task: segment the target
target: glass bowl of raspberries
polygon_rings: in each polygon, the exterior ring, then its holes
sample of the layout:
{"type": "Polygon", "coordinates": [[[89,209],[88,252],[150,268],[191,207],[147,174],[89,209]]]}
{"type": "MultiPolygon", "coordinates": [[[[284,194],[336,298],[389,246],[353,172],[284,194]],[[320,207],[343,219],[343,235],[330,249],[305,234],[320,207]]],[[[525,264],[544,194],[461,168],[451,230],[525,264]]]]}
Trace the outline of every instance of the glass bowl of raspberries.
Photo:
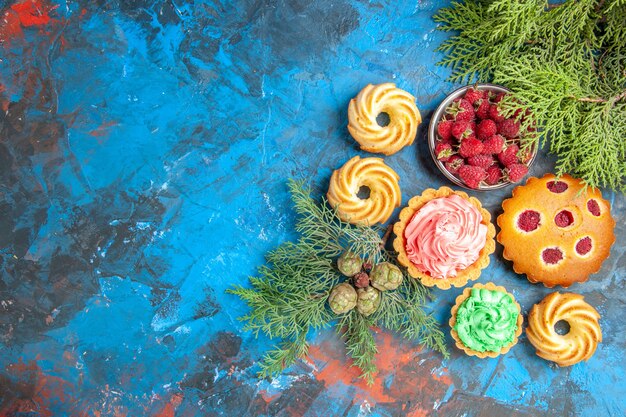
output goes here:
{"type": "Polygon", "coordinates": [[[520,130],[524,117],[519,110],[512,116],[507,118],[501,112],[498,104],[511,91],[504,87],[491,84],[476,84],[456,89],[439,106],[434,113],[429,126],[429,145],[433,160],[444,175],[455,184],[468,189],[481,190],[495,190],[520,181],[525,177],[536,156],[536,147],[530,148],[523,146],[524,136],[520,130]]]}

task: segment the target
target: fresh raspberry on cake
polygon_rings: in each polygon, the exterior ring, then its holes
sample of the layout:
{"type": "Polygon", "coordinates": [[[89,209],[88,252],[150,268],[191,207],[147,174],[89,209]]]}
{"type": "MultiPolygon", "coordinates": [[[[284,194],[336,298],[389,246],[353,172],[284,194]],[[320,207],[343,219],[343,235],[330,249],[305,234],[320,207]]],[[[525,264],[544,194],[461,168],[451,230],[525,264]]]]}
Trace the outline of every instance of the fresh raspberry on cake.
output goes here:
{"type": "Polygon", "coordinates": [[[519,147],[515,144],[510,145],[500,153],[497,156],[500,162],[506,167],[507,167],[513,164],[519,163],[518,155],[519,147]]]}
{"type": "Polygon", "coordinates": [[[528,167],[523,164],[515,163],[517,164],[512,164],[508,166],[505,170],[507,178],[510,182],[515,183],[521,181],[528,172],[528,167]]]}
{"type": "Polygon", "coordinates": [[[496,124],[493,120],[485,119],[486,120],[481,120],[476,129],[476,134],[478,139],[485,140],[493,136],[497,133],[497,128],[496,124]]]}
{"type": "Polygon", "coordinates": [[[504,116],[500,114],[500,110],[496,104],[490,106],[489,114],[489,118],[496,122],[496,123],[500,123],[504,121],[505,117],[504,116]]]}
{"type": "Polygon", "coordinates": [[[481,154],[483,150],[483,145],[481,141],[473,137],[469,137],[462,140],[458,151],[461,156],[465,158],[468,158],[475,155],[481,154]]]}
{"type": "Polygon", "coordinates": [[[464,165],[459,168],[458,174],[461,180],[469,187],[474,189],[478,188],[480,184],[486,177],[486,172],[483,168],[474,166],[464,165]]]}
{"type": "Polygon", "coordinates": [[[506,119],[498,124],[497,127],[498,133],[506,137],[511,139],[517,137],[519,133],[520,127],[520,123],[515,121],[514,119],[506,119]]]}
{"type": "Polygon", "coordinates": [[[448,161],[451,156],[452,156],[454,152],[453,153],[452,145],[448,142],[438,142],[435,148],[435,154],[437,159],[443,162],[444,162],[448,161]]]}
{"type": "Polygon", "coordinates": [[[465,99],[461,98],[454,101],[450,107],[445,112],[452,115],[456,121],[468,121],[473,120],[475,116],[475,112],[473,107],[471,103],[465,99]]]}
{"type": "Polygon", "coordinates": [[[452,136],[458,139],[461,139],[468,136],[472,133],[469,122],[467,121],[457,121],[455,122],[454,122],[451,128],[451,132],[452,136]]]}
{"type": "Polygon", "coordinates": [[[477,154],[479,155],[470,156],[467,160],[468,165],[477,166],[481,167],[486,170],[493,165],[495,161],[492,155],[482,154],[477,154]]]}
{"type": "Polygon", "coordinates": [[[447,171],[453,174],[457,173],[460,167],[464,165],[464,159],[460,156],[455,154],[450,157],[446,163],[445,161],[445,166],[447,171]]]}
{"type": "Polygon", "coordinates": [[[483,153],[488,154],[498,154],[502,151],[505,144],[505,138],[500,135],[494,135],[483,142],[483,153]]]}
{"type": "Polygon", "coordinates": [[[485,96],[485,92],[474,88],[470,88],[466,93],[464,97],[469,103],[473,105],[479,100],[483,99],[485,96]]]}
{"type": "Polygon", "coordinates": [[[486,171],[486,175],[485,182],[489,185],[494,185],[500,182],[500,180],[502,177],[502,172],[498,165],[491,165],[486,171]]]}

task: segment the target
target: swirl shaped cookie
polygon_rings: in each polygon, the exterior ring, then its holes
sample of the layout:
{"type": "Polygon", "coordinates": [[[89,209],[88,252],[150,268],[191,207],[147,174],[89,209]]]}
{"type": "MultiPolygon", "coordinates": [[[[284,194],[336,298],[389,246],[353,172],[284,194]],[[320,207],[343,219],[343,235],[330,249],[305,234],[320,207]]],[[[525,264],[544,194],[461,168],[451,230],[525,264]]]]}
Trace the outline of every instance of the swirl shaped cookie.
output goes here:
{"type": "Polygon", "coordinates": [[[600,326],[598,322],[600,315],[592,306],[585,302],[583,296],[571,293],[560,293],[556,292],[548,295],[539,303],[533,306],[528,316],[528,326],[526,333],[528,339],[535,348],[537,355],[547,360],[552,361],[563,367],[572,365],[584,360],[588,360],[594,353],[598,343],[602,341],[602,335],[600,326]],[[563,336],[555,332],[555,324],[561,320],[566,321],[570,327],[569,332],[563,336]]]}
{"type": "Polygon", "coordinates": [[[476,284],[471,288],[465,288],[462,294],[457,297],[455,305],[452,309],[449,323],[451,327],[451,334],[457,347],[469,355],[481,358],[492,357],[507,353],[517,342],[522,330],[523,318],[519,304],[514,300],[513,296],[502,287],[490,282],[484,285],[476,284]]]}
{"type": "Polygon", "coordinates": [[[459,191],[454,191],[446,186],[437,190],[427,189],[419,196],[413,197],[399,215],[399,220],[394,226],[395,239],[393,245],[398,254],[398,262],[407,268],[409,275],[420,280],[424,286],[436,286],[441,289],[448,289],[452,286],[460,287],[465,285],[468,281],[478,279],[481,270],[489,265],[489,256],[495,249],[495,229],[491,221],[491,214],[483,208],[479,200],[459,191]]]}
{"type": "Polygon", "coordinates": [[[603,199],[599,190],[587,188],[582,181],[565,174],[558,179],[552,174],[547,174],[542,178],[530,178],[524,186],[519,186],[514,189],[512,198],[505,200],[502,205],[503,212],[496,221],[501,229],[496,239],[504,246],[503,258],[513,261],[513,268],[517,274],[525,274],[531,283],[540,282],[550,288],[556,285],[567,287],[573,283],[586,281],[591,274],[599,271],[604,260],[609,256],[611,246],[615,240],[614,229],[615,223],[610,213],[610,203],[603,199]]]}
{"type": "Polygon", "coordinates": [[[348,111],[349,124],[348,129],[353,138],[360,144],[361,149],[370,152],[390,155],[395,153],[405,146],[412,144],[416,136],[418,126],[421,122],[421,115],[415,103],[415,99],[410,93],[398,88],[392,83],[384,83],[377,85],[370,84],[363,88],[357,96],[350,101],[348,111]],[[389,117],[389,124],[385,126],[380,126],[376,119],[382,113],[386,113],[389,117]]]}
{"type": "Polygon", "coordinates": [[[332,207],[336,208],[339,216],[342,220],[354,224],[367,224],[384,223],[390,216],[395,208],[400,206],[401,200],[401,194],[399,184],[399,176],[394,170],[385,164],[381,158],[362,158],[355,156],[338,169],[333,172],[327,196],[328,201],[332,207]],[[368,187],[370,191],[369,198],[361,198],[357,195],[362,186],[368,187]]]}

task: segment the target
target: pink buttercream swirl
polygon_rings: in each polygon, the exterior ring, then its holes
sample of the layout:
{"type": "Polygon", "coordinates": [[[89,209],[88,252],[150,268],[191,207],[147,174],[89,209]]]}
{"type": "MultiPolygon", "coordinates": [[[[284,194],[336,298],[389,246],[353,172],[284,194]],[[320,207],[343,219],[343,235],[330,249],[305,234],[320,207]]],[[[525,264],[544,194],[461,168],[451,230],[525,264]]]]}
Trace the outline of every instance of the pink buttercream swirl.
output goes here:
{"type": "Polygon", "coordinates": [[[479,210],[466,200],[455,194],[448,197],[434,199],[428,202],[417,211],[405,229],[406,249],[409,260],[420,270],[436,278],[456,277],[458,271],[465,269],[478,259],[480,251],[486,243],[487,226],[481,223],[482,217],[479,210]]]}

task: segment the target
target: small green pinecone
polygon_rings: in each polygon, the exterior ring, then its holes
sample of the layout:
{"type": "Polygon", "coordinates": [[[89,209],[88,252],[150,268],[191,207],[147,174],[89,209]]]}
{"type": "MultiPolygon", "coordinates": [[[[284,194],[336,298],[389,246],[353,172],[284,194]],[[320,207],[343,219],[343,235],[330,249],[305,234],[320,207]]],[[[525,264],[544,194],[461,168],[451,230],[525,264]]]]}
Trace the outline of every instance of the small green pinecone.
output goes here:
{"type": "Polygon", "coordinates": [[[381,296],[380,292],[376,289],[370,286],[366,288],[361,288],[357,290],[358,298],[356,306],[358,311],[364,316],[368,316],[376,312],[380,305],[381,301],[381,296]]]}
{"type": "Polygon", "coordinates": [[[328,298],[328,302],[331,309],[335,314],[343,314],[353,309],[357,303],[357,292],[349,283],[343,283],[336,286],[332,289],[328,298]]]}
{"type": "Polygon", "coordinates": [[[402,271],[395,265],[388,262],[384,262],[374,266],[370,274],[370,285],[381,291],[394,290],[402,283],[403,277],[402,271]]]}
{"type": "Polygon", "coordinates": [[[363,262],[361,258],[352,252],[346,251],[338,258],[337,262],[337,266],[339,270],[342,274],[346,276],[351,277],[360,272],[363,264],[363,262]]]}

